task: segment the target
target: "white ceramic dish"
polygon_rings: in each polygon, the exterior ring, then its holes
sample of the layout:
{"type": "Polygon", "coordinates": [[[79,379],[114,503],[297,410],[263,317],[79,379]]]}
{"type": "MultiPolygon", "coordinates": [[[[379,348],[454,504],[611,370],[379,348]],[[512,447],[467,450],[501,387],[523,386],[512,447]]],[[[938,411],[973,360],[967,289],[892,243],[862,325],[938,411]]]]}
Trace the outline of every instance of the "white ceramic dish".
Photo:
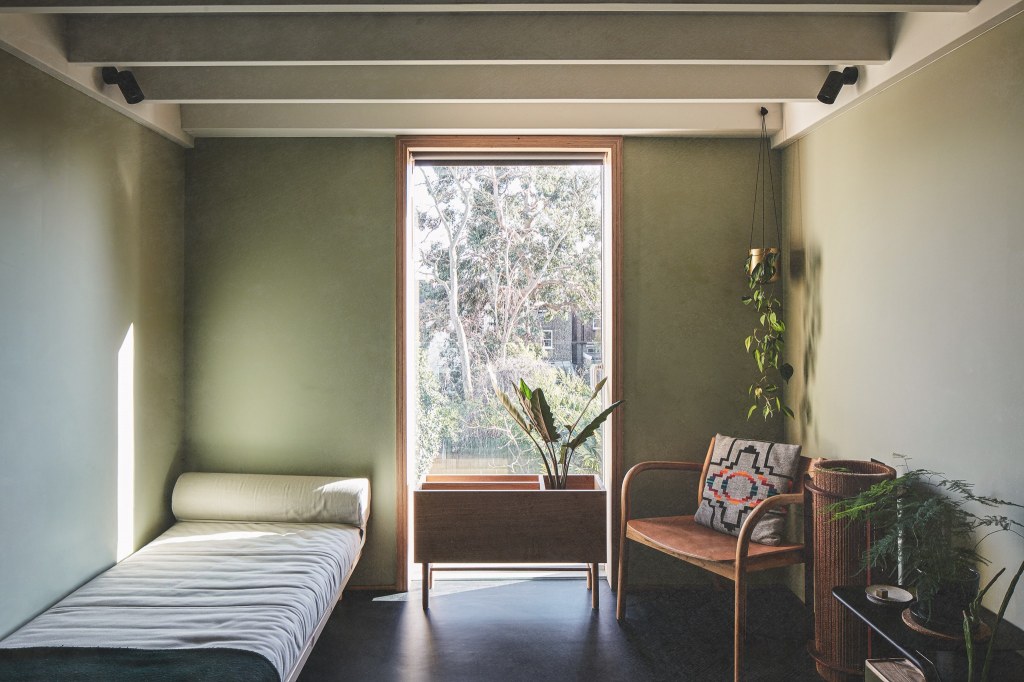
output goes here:
{"type": "Polygon", "coordinates": [[[913,600],[913,595],[905,589],[896,586],[878,584],[869,586],[865,589],[865,593],[869,601],[877,604],[888,605],[898,605],[907,604],[913,600]]]}

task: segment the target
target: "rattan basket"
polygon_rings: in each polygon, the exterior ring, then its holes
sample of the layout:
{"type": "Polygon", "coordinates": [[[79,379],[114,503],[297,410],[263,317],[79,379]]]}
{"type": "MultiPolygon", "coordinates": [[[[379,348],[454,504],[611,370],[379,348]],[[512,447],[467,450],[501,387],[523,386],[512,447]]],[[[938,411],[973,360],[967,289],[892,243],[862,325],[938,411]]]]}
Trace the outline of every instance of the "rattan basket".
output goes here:
{"type": "Polygon", "coordinates": [[[816,460],[810,469],[811,483],[806,486],[811,493],[813,518],[814,638],[812,651],[818,673],[828,682],[844,682],[855,679],[863,680],[863,662],[867,656],[867,628],[830,593],[835,586],[869,585],[870,573],[861,569],[861,558],[867,547],[868,535],[864,524],[832,520],[828,506],[842,499],[854,496],[881,481],[894,478],[896,473],[892,467],[876,461],[842,460],[816,460]]]}

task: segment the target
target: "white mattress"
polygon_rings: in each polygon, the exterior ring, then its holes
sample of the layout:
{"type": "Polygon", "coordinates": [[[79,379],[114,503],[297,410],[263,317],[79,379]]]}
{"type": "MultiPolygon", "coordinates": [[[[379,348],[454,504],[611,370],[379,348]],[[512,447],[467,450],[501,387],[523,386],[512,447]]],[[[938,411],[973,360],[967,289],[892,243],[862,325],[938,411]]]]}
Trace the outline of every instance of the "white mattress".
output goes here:
{"type": "Polygon", "coordinates": [[[1,642],[0,647],[66,646],[71,647],[119,647],[149,649],[228,648],[253,651],[270,660],[284,681],[298,661],[300,652],[324,613],[331,609],[339,588],[359,556],[362,532],[353,526],[335,524],[181,521],[141,550],[92,580],[1,642]]]}

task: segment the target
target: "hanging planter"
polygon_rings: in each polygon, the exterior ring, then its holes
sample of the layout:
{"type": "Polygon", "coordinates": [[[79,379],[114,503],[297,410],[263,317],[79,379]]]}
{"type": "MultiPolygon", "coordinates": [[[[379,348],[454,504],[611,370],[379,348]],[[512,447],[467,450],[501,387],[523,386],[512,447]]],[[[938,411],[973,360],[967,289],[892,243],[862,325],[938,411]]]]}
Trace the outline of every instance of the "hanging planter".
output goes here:
{"type": "Polygon", "coordinates": [[[780,221],[775,195],[770,143],[766,125],[766,118],[768,111],[764,106],[759,109],[761,124],[749,243],[749,255],[747,259],[747,275],[754,277],[759,265],[765,266],[758,279],[768,283],[778,281],[781,262],[781,242],[780,221]],[[760,237],[759,244],[754,244],[758,225],[760,225],[760,237]],[[774,231],[768,229],[768,221],[774,222],[774,231]],[[772,209],[769,214],[767,204],[770,199],[772,209]],[[774,234],[774,244],[770,244],[770,239],[774,234]]]}
{"type": "Polygon", "coordinates": [[[770,247],[766,248],[751,248],[749,252],[747,270],[748,276],[755,277],[761,284],[773,283],[779,280],[779,276],[780,270],[778,266],[781,257],[781,253],[779,249],[775,247],[770,247]],[[761,271],[757,272],[759,266],[761,266],[761,271]]]}
{"type": "Polygon", "coordinates": [[[767,420],[779,414],[794,417],[793,410],[782,402],[782,385],[790,380],[794,367],[783,361],[784,335],[786,328],[783,318],[781,300],[775,296],[774,283],[780,279],[781,265],[781,246],[780,223],[774,196],[774,183],[770,157],[770,149],[765,118],[768,112],[763,106],[759,111],[762,118],[749,247],[745,268],[748,281],[749,295],[743,297],[743,303],[756,309],[758,323],[744,342],[746,351],[751,354],[757,366],[758,373],[747,390],[751,401],[748,407],[747,418],[758,412],[767,420]],[[766,195],[770,189],[772,208],[771,217],[774,221],[775,246],[766,243],[769,233],[766,195]],[[760,202],[760,247],[754,244],[760,202]]]}

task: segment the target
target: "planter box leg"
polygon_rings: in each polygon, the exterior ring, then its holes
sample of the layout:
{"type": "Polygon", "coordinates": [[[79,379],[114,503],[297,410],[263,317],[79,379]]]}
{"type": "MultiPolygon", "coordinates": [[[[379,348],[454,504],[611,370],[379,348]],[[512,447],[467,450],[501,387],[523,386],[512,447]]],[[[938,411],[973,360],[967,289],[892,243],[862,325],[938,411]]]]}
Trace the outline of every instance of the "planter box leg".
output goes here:
{"type": "Polygon", "coordinates": [[[421,584],[422,600],[422,606],[423,610],[427,610],[429,607],[429,594],[430,570],[429,563],[425,562],[422,565],[422,580],[421,584]]]}
{"type": "Polygon", "coordinates": [[[588,571],[589,582],[592,590],[592,609],[599,609],[599,595],[598,572],[598,564],[596,563],[590,565],[588,571]]]}

